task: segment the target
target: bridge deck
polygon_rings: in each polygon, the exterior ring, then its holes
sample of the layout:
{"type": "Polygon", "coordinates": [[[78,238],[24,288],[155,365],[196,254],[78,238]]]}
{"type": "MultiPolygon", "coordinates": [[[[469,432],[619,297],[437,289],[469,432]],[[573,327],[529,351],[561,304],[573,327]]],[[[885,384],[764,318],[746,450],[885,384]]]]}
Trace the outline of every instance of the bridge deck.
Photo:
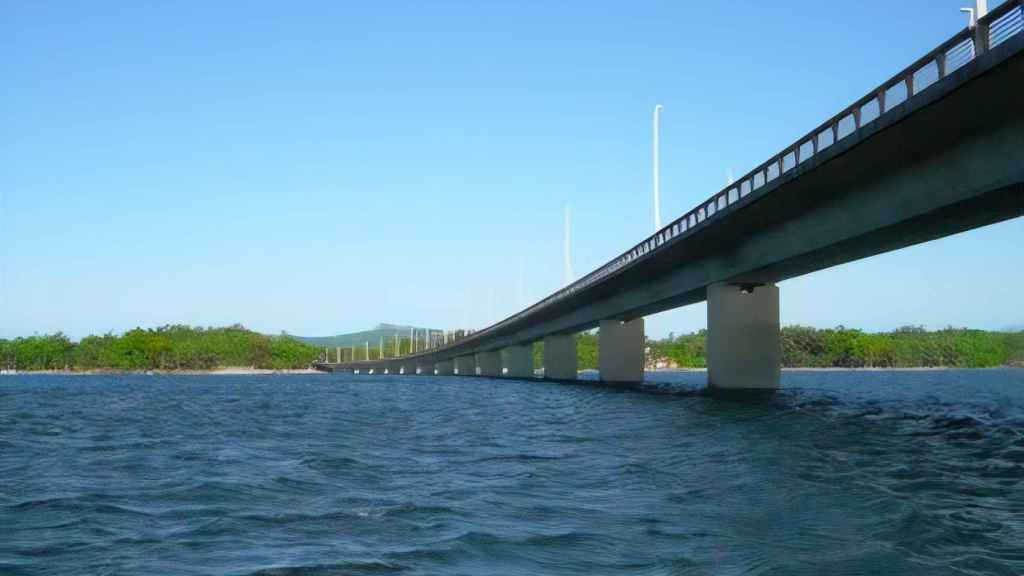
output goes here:
{"type": "MultiPolygon", "coordinates": [[[[1010,0],[979,21],[978,35],[966,29],[748,174],[625,253],[571,285],[507,319],[449,345],[416,355],[423,363],[535,341],[547,335],[590,329],[603,319],[629,319],[705,300],[707,286],[717,282],[773,282],[1004,220],[1024,214],[1024,42],[1024,0],[1010,0]],[[908,97],[897,102],[901,88],[908,97]]],[[[323,367],[360,367],[380,363],[373,361],[323,367]]]]}

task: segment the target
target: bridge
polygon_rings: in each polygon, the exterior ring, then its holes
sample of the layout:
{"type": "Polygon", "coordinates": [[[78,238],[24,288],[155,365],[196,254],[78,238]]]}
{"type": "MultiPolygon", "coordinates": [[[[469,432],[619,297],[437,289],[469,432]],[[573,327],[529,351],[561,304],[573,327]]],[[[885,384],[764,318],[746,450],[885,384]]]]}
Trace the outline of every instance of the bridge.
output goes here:
{"type": "Polygon", "coordinates": [[[477,332],[426,335],[421,347],[413,334],[409,353],[388,359],[382,346],[375,359],[368,347],[363,360],[347,359],[339,348],[332,363],[329,349],[318,369],[376,374],[425,374],[533,378],[533,342],[542,341],[545,378],[574,379],[578,375],[574,334],[599,327],[599,375],[604,382],[633,382],[643,380],[645,315],[707,300],[707,354],[709,386],[721,388],[776,388],[779,383],[781,360],[778,281],[1024,215],[1024,0],[1008,0],[721,191],[586,276],[513,315],[477,332]]]}

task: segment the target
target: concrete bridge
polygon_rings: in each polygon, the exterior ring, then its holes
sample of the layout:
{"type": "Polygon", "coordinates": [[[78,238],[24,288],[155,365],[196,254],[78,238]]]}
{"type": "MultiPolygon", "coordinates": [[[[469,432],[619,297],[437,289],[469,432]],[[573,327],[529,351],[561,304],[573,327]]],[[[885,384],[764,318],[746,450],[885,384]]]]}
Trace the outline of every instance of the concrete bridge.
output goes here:
{"type": "MultiPolygon", "coordinates": [[[[603,381],[626,382],[643,380],[644,315],[707,300],[709,385],[724,388],[777,388],[780,374],[779,293],[776,282],[829,267],[1024,215],[1024,0],[1010,0],[990,12],[738,180],[657,232],[576,282],[484,330],[429,343],[421,350],[403,357],[358,361],[323,362],[318,368],[378,374],[422,374],[533,377],[532,343],[543,340],[545,378],[574,379],[577,373],[574,333],[599,326],[599,371],[603,381]]],[[[1022,246],[1003,246],[999,250],[1021,250],[1022,246]]]]}

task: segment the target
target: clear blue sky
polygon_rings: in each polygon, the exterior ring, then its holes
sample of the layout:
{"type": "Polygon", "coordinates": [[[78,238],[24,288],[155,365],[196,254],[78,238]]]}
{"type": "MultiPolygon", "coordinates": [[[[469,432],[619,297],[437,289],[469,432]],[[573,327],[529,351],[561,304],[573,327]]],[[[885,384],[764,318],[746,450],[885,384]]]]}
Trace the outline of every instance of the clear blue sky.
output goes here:
{"type": "MultiPolygon", "coordinates": [[[[963,27],[963,0],[816,2],[367,2],[4,2],[0,12],[0,58],[4,79],[0,116],[0,338],[62,330],[72,336],[173,323],[220,325],[239,322],[259,331],[322,335],[365,329],[381,321],[445,327],[482,325],[519,307],[519,265],[523,265],[527,298],[536,301],[562,284],[562,207],[573,207],[573,269],[583,275],[652,231],[650,136],[652,107],[663,103],[663,215],[672,219],[722,187],[729,169],[741,175],[963,27]]],[[[1024,323],[1018,288],[1024,283],[1024,220],[1016,220],[782,283],[782,321],[825,327],[841,324],[879,331],[906,324],[997,328],[1024,323]]],[[[705,308],[698,305],[648,318],[647,333],[657,337],[704,327],[705,308]]]]}

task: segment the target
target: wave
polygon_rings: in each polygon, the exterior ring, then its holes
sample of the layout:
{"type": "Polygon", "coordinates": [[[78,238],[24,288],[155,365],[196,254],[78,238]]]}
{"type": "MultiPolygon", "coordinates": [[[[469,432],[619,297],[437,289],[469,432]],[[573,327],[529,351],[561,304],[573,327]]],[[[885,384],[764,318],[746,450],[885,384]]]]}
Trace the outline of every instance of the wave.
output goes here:
{"type": "Polygon", "coordinates": [[[354,575],[397,574],[409,571],[411,567],[379,561],[367,561],[363,562],[354,561],[350,562],[326,563],[286,566],[278,566],[260,569],[242,573],[248,576],[311,576],[325,574],[335,575],[339,574],[354,575]]]}
{"type": "Polygon", "coordinates": [[[82,513],[92,513],[141,516],[151,516],[152,514],[144,510],[105,502],[106,497],[97,495],[83,495],[79,496],[53,497],[26,500],[18,503],[6,506],[7,510],[11,512],[52,511],[66,511],[82,513]]]}

